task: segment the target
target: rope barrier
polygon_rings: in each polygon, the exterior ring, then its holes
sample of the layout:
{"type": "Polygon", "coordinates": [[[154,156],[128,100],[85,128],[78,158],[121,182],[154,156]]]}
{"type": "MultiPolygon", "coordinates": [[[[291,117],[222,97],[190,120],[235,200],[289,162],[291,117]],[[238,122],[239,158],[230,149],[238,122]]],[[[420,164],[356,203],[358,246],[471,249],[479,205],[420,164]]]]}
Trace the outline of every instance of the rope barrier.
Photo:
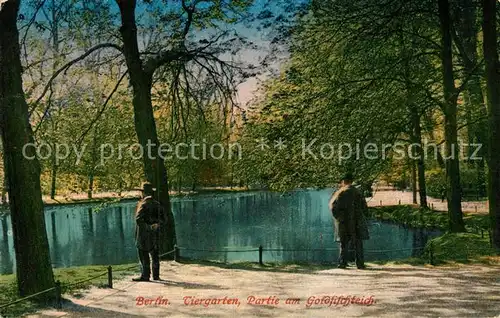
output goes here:
{"type": "Polygon", "coordinates": [[[271,249],[264,249],[264,251],[268,251],[287,252],[296,252],[294,251],[303,252],[309,252],[328,251],[338,251],[339,249],[326,248],[322,249],[285,249],[273,248],[271,249]]]}
{"type": "Polygon", "coordinates": [[[100,277],[104,276],[108,274],[106,271],[105,273],[103,273],[93,277],[80,281],[66,285],[66,287],[70,287],[86,282],[93,280],[100,277]]]}
{"type": "Polygon", "coordinates": [[[424,247],[421,247],[417,248],[407,248],[403,249],[385,250],[369,250],[363,252],[372,253],[384,253],[391,252],[406,251],[423,250],[426,248],[424,247]]]}
{"type": "Polygon", "coordinates": [[[182,250],[192,251],[209,252],[218,252],[222,253],[227,252],[251,252],[260,251],[258,250],[260,249],[256,248],[245,250],[215,250],[201,249],[197,249],[181,247],[177,247],[177,249],[182,250]]]}
{"type": "MultiPolygon", "coordinates": [[[[262,252],[267,251],[274,252],[278,251],[282,252],[299,251],[305,252],[324,251],[339,251],[339,249],[330,248],[316,249],[281,249],[277,248],[265,249],[261,246],[258,248],[254,248],[231,250],[219,250],[197,249],[182,247],[177,247],[173,250],[159,255],[161,257],[174,253],[179,252],[179,250],[213,252],[259,252],[259,263],[262,264],[262,252]]],[[[2,309],[10,306],[33,298],[40,295],[59,289],[58,293],[60,293],[60,285],[58,281],[56,286],[20,299],[14,301],[6,304],[0,305],[0,309],[2,309]]],[[[364,250],[365,253],[385,253],[390,252],[423,250],[427,247],[418,247],[416,248],[390,249],[384,250],[364,250]]],[[[66,288],[78,285],[98,278],[106,275],[111,275],[111,265],[106,272],[74,283],[64,285],[66,288]]],[[[480,248],[467,249],[467,252],[482,251],[487,251],[491,248],[485,247],[480,248]]],[[[115,270],[115,272],[126,271],[138,266],[138,264],[132,266],[115,270]]],[[[432,245],[431,248],[431,265],[434,260],[432,245]]],[[[108,276],[108,279],[112,279],[111,276],[108,276]]],[[[459,261],[463,259],[456,259],[459,261]]],[[[468,260],[467,258],[462,260],[468,260]]],[[[60,300],[60,295],[58,295],[58,296],[60,300]]]]}
{"type": "Polygon", "coordinates": [[[56,289],[56,287],[52,287],[52,288],[47,289],[31,295],[25,297],[3,305],[0,305],[0,309],[8,307],[12,305],[23,301],[28,300],[35,297],[46,293],[50,291],[52,291],[56,289]]]}
{"type": "MultiPolygon", "coordinates": [[[[339,249],[332,248],[314,249],[289,249],[269,248],[271,249],[264,248],[263,251],[293,252],[297,251],[302,252],[309,252],[332,251],[339,251],[339,249]]],[[[258,248],[246,250],[220,250],[198,249],[182,247],[176,247],[179,249],[189,251],[212,252],[246,252],[251,251],[255,252],[260,250],[258,248]]],[[[394,252],[399,251],[418,250],[422,250],[426,247],[419,247],[417,248],[394,249],[388,250],[364,250],[364,252],[373,253],[377,253],[394,252]]]]}
{"type": "Polygon", "coordinates": [[[165,255],[171,254],[175,252],[175,249],[173,250],[160,255],[158,256],[160,257],[167,256],[165,255]]]}
{"type": "MultiPolygon", "coordinates": [[[[23,298],[18,299],[12,302],[6,304],[0,305],[0,309],[2,309],[21,302],[28,300],[40,295],[56,290],[56,286],[51,288],[47,289],[23,298]]],[[[110,274],[107,270],[106,272],[100,274],[80,281],[69,284],[65,284],[64,287],[69,288],[83,283],[88,282],[93,280],[110,274]]],[[[116,270],[114,271],[117,272],[124,271],[137,267],[137,265],[134,265],[129,267],[116,270]]],[[[160,257],[170,254],[174,253],[175,249],[171,251],[170,251],[159,256],[160,257]]]]}

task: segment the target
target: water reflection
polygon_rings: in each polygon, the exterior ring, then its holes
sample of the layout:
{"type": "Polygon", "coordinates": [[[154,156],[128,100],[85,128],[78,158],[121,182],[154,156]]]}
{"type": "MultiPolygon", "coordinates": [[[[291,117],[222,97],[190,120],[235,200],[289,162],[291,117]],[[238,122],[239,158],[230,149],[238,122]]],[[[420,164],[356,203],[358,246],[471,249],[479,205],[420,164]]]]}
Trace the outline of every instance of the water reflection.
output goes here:
{"type": "MultiPolygon", "coordinates": [[[[200,249],[205,251],[184,250],[180,251],[183,257],[231,262],[238,261],[258,261],[258,251],[228,252],[212,252],[226,250],[264,247],[264,261],[278,261],[335,262],[337,258],[337,245],[333,240],[333,231],[332,220],[327,205],[331,190],[321,191],[297,191],[285,194],[262,192],[243,193],[220,195],[205,195],[171,200],[177,229],[179,246],[191,249],[200,249]]],[[[135,201],[108,207],[103,209],[90,205],[80,205],[47,208],[45,213],[51,258],[54,267],[64,267],[93,264],[104,265],[137,262],[137,255],[134,243],[134,217],[135,201]]],[[[421,230],[411,230],[397,225],[378,222],[370,222],[371,240],[365,241],[366,261],[416,256],[428,238],[438,234],[421,230]],[[385,250],[399,250],[390,252],[385,250]]],[[[10,216],[0,216],[2,241],[0,245],[0,273],[13,273],[15,262],[12,238],[9,234],[10,226],[10,216]]]]}

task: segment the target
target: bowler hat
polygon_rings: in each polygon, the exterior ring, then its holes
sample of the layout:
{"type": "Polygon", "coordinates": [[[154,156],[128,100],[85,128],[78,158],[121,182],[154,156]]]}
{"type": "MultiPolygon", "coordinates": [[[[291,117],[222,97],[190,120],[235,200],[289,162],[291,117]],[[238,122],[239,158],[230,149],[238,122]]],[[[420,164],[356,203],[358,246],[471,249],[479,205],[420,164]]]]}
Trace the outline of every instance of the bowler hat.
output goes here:
{"type": "Polygon", "coordinates": [[[151,192],[155,190],[152,183],[148,182],[144,182],[142,185],[142,191],[147,192],[151,192]]]}
{"type": "Polygon", "coordinates": [[[353,181],[354,179],[354,177],[352,173],[348,172],[349,173],[346,173],[342,176],[341,181],[353,181]]]}

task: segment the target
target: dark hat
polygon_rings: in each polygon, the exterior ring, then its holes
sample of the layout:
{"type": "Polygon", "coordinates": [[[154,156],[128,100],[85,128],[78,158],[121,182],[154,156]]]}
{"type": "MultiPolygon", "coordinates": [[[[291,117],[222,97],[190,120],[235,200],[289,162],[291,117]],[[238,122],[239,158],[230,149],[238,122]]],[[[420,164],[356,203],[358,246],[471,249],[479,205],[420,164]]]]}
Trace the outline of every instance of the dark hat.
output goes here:
{"type": "Polygon", "coordinates": [[[144,182],[142,185],[142,191],[150,193],[154,191],[154,188],[152,183],[148,182],[144,182]]]}
{"type": "Polygon", "coordinates": [[[348,172],[349,173],[346,173],[342,176],[341,181],[353,181],[354,179],[354,177],[352,173],[348,172]]]}

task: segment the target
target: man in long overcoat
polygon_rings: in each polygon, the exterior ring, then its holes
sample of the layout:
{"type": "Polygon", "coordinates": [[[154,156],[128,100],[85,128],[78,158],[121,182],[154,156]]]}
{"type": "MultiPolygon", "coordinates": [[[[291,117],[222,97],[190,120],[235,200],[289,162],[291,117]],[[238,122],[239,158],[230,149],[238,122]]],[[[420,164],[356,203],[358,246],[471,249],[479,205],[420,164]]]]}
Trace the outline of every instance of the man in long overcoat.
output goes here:
{"type": "Polygon", "coordinates": [[[166,223],[164,211],[160,203],[153,198],[154,193],[154,189],[151,183],[145,183],[144,182],[142,192],[143,199],[138,203],[135,216],[136,222],[135,239],[142,270],[140,278],[134,278],[133,281],[149,281],[151,272],[150,261],[150,254],[151,256],[152,264],[153,280],[160,280],[159,273],[160,268],[159,255],[159,231],[160,225],[166,223]]]}
{"type": "Polygon", "coordinates": [[[363,247],[363,240],[369,239],[368,228],[366,218],[368,212],[368,208],[364,197],[360,191],[352,185],[353,179],[352,174],[346,174],[341,181],[341,187],[332,196],[330,200],[329,205],[334,221],[334,229],[335,241],[340,242],[339,268],[347,268],[348,252],[349,246],[353,246],[355,250],[356,264],[359,269],[365,269],[363,247]]]}

